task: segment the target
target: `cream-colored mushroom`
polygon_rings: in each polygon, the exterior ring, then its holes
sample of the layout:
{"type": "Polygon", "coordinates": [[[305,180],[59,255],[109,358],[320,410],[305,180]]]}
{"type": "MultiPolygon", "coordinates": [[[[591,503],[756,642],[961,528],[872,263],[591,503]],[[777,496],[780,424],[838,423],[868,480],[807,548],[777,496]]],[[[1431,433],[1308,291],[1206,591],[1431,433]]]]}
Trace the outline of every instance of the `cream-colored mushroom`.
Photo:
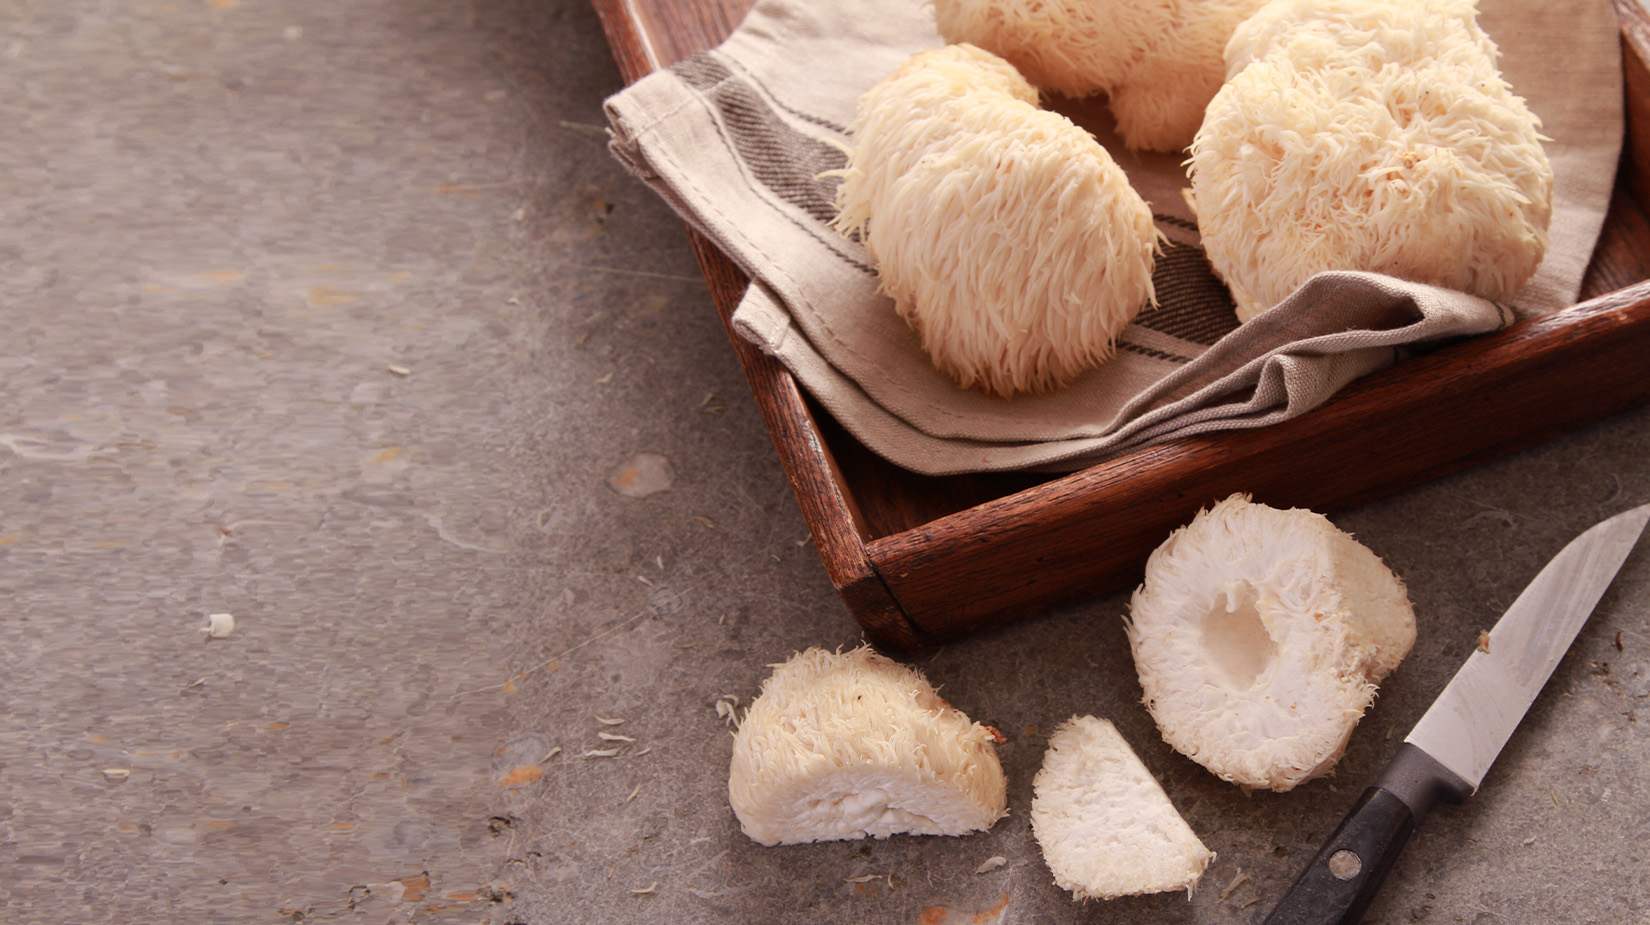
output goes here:
{"type": "Polygon", "coordinates": [[[964,387],[1003,396],[1058,388],[1111,356],[1121,331],[1154,296],[1151,277],[1158,237],[1150,210],[1100,143],[1062,115],[1036,108],[1037,92],[1003,59],[966,44],[917,53],[860,99],[849,158],[837,196],[836,229],[860,237],[896,310],[919,335],[922,347],[937,367],[964,387]]]}
{"type": "Polygon", "coordinates": [[[1146,704],[1168,744],[1226,780],[1250,787],[1284,791],[1327,771],[1340,759],[1352,730],[1374,698],[1377,684],[1407,655],[1415,636],[1415,617],[1402,582],[1370,550],[1317,514],[1302,509],[1278,510],[1235,495],[1198,514],[1190,524],[1175,531],[1149,558],[1143,583],[1132,598],[1127,630],[1146,704]]]}
{"type": "Polygon", "coordinates": [[[1056,883],[1080,899],[1111,899],[1119,896],[1186,889],[1189,894],[1214,857],[1178,813],[1165,792],[1111,722],[1091,716],[1073,717],[1055,729],[1036,777],[1030,818],[1033,831],[1056,883]]]}
{"type": "Polygon", "coordinates": [[[1235,27],[1267,0],[970,0],[934,0],[938,30],[947,41],[972,43],[1008,59],[1035,87],[1077,98],[1104,92],[1127,146],[1176,153],[1190,145],[1207,105],[1225,79],[1223,50],[1235,27]]]}
{"type": "Polygon", "coordinates": [[[1553,176],[1535,117],[1498,72],[1496,46],[1477,25],[1474,0],[1434,0],[1424,3],[1384,0],[1274,0],[1237,28],[1226,50],[1229,80],[1209,105],[1189,159],[1192,195],[1202,239],[1213,268],[1228,284],[1244,321],[1276,305],[1318,271],[1369,270],[1504,301],[1513,298],[1539,265],[1548,245],[1553,176]]]}
{"type": "Polygon", "coordinates": [[[812,647],[778,666],[746,712],[736,732],[729,778],[729,800],[747,836],[768,846],[896,835],[959,835],[988,829],[1006,813],[1006,782],[994,748],[994,734],[945,702],[921,674],[863,647],[843,654],[812,647]]]}

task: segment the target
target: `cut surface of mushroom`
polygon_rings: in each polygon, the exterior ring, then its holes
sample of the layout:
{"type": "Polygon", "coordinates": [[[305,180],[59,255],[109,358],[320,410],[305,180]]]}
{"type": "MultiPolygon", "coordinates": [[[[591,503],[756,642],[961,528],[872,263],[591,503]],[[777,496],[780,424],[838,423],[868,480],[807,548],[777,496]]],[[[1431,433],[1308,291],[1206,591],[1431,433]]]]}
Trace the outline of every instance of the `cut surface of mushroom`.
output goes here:
{"type": "Polygon", "coordinates": [[[1091,716],[1074,716],[1056,729],[1035,780],[1030,823],[1056,883],[1080,899],[1109,899],[1124,895],[1184,890],[1190,891],[1214,857],[1179,814],[1168,797],[1111,722],[1091,716]]]}
{"type": "Polygon", "coordinates": [[[1131,599],[1127,630],[1147,706],[1169,744],[1224,779],[1249,787],[1286,790],[1328,771],[1341,756],[1351,732],[1373,700],[1377,684],[1403,660],[1415,638],[1415,618],[1403,584],[1372,551],[1313,511],[1273,509],[1237,494],[1200,513],[1190,524],[1174,532],[1149,558],[1143,583],[1131,599]]]}
{"type": "Polygon", "coordinates": [[[736,733],[729,778],[729,799],[745,833],[759,843],[770,845],[889,836],[894,834],[959,835],[988,829],[1006,813],[1006,782],[993,746],[993,732],[947,704],[920,674],[864,647],[839,654],[813,647],[777,667],[745,714],[736,733]]]}

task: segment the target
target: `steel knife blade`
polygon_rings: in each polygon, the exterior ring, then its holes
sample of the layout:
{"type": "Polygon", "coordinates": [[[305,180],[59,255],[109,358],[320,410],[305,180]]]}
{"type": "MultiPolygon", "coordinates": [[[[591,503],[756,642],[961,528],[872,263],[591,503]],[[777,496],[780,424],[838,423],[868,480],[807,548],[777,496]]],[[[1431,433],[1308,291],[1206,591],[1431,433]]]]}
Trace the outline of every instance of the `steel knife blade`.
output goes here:
{"type": "Polygon", "coordinates": [[[1420,720],[1373,786],[1369,787],[1265,922],[1269,925],[1358,922],[1418,821],[1439,801],[1460,802],[1474,792],[1641,537],[1650,516],[1650,504],[1623,512],[1590,528],[1568,544],[1538,574],[1484,638],[1420,720]]]}

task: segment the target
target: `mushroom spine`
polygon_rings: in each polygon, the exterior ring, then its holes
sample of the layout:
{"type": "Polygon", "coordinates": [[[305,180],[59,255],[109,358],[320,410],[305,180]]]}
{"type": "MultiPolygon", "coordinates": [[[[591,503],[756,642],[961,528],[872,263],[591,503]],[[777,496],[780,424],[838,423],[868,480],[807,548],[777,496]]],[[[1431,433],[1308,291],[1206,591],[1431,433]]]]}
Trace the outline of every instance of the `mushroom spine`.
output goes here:
{"type": "Polygon", "coordinates": [[[1006,813],[1006,782],[994,748],[994,733],[946,703],[919,673],[863,647],[843,654],[812,647],[777,667],[743,717],[736,732],[728,784],[730,802],[746,835],[763,845],[773,845],[889,836],[893,834],[959,835],[988,829],[1006,813]]]}
{"type": "Polygon", "coordinates": [[[970,42],[1005,57],[1038,88],[1076,98],[1104,93],[1127,147],[1172,152],[1185,150],[1202,120],[1204,109],[1225,79],[1223,49],[1237,25],[1261,6],[1263,0],[935,0],[936,21],[941,35],[949,42],[970,42]]]}
{"type": "Polygon", "coordinates": [[[1475,0],[1273,0],[1237,28],[1225,50],[1229,79],[1212,100],[1190,151],[1191,196],[1210,263],[1230,286],[1243,321],[1275,305],[1319,271],[1363,270],[1460,290],[1492,300],[1510,300],[1535,272],[1548,246],[1553,177],[1536,118],[1498,72],[1496,46],[1477,24],[1475,0]]]}
{"type": "Polygon", "coordinates": [[[1151,278],[1158,238],[1150,210],[1100,143],[1064,116],[1037,108],[1037,91],[1004,59],[964,43],[916,54],[862,96],[852,131],[852,148],[836,198],[838,231],[861,239],[897,312],[917,333],[934,365],[961,385],[1001,396],[1058,389],[1111,356],[1123,327],[1155,296],[1151,278]]]}

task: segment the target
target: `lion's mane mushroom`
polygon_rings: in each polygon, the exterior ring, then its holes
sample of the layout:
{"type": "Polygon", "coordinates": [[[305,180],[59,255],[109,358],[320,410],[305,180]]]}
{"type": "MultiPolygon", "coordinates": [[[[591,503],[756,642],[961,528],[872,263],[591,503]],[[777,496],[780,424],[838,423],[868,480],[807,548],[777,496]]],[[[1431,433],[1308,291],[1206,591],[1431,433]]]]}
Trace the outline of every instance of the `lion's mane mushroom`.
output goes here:
{"type": "Polygon", "coordinates": [[[1110,721],[1084,716],[1071,718],[1055,729],[1036,777],[1030,819],[1033,831],[1057,884],[1081,899],[1111,899],[1120,896],[1185,889],[1189,893],[1214,857],[1174,808],[1166,794],[1110,721]]]}
{"type": "Polygon", "coordinates": [[[1214,98],[1190,151],[1191,188],[1204,245],[1214,269],[1228,282],[1244,321],[1275,305],[1316,272],[1362,269],[1460,290],[1494,300],[1511,299],[1535,271],[1547,248],[1553,177],[1535,117],[1498,72],[1496,47],[1477,25],[1475,0],[1438,0],[1422,3],[1381,0],[1274,0],[1238,28],[1226,49],[1229,81],[1214,98]]]}
{"type": "Polygon", "coordinates": [[[1006,58],[1038,88],[1077,98],[1104,92],[1125,142],[1131,148],[1176,152],[1188,147],[1202,119],[1205,107],[1221,85],[1226,74],[1222,52],[1235,27],[1267,0],[1154,0],[934,0],[938,30],[947,41],[972,43],[1006,58]]]}
{"type": "Polygon", "coordinates": [[[1168,744],[1224,779],[1248,787],[1285,791],[1330,769],[1343,753],[1351,731],[1373,699],[1377,685],[1407,654],[1415,638],[1415,619],[1403,584],[1374,553],[1320,515],[1301,509],[1277,510],[1234,494],[1173,533],[1149,558],[1143,583],[1132,598],[1127,631],[1146,704],[1168,744]]]}
{"type": "Polygon", "coordinates": [[[1006,61],[972,46],[955,45],[916,54],[859,100],[850,156],[837,195],[837,230],[860,237],[901,317],[919,334],[923,348],[937,367],[961,385],[1001,396],[1058,388],[1112,355],[1119,332],[1153,296],[1151,273],[1158,243],[1151,212],[1103,147],[1068,118],[1036,107],[1037,93],[1006,61]]]}
{"type": "Polygon", "coordinates": [[[920,674],[864,647],[842,654],[811,647],[776,668],[746,712],[736,733],[729,779],[730,802],[747,836],[764,845],[885,837],[894,834],[959,835],[988,829],[1006,813],[1006,782],[993,746],[994,733],[946,703],[920,674]]]}

